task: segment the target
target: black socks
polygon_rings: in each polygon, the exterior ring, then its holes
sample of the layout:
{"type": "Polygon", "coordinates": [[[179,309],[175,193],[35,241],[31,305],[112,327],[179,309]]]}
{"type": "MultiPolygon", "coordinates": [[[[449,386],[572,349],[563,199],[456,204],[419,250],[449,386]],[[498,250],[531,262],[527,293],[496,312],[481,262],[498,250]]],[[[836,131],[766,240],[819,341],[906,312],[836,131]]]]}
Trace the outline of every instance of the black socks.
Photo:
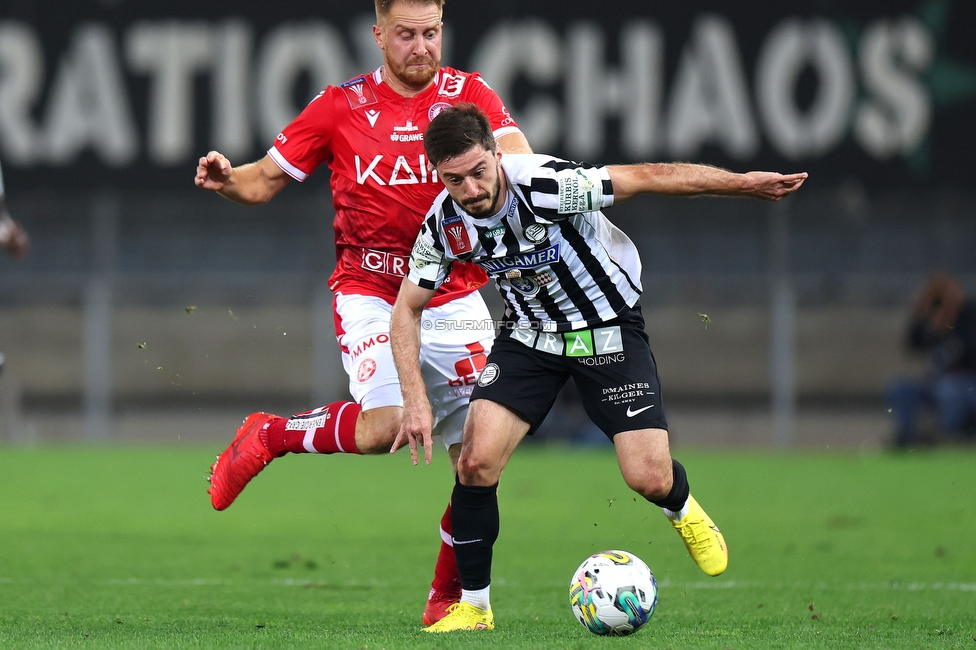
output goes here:
{"type": "Polygon", "coordinates": [[[690,488],[687,479],[686,471],[680,463],[672,458],[673,476],[673,485],[671,490],[667,496],[663,499],[658,501],[653,501],[654,505],[676,512],[680,511],[687,500],[690,493],[690,488]]]}
{"type": "Polygon", "coordinates": [[[469,590],[482,589],[490,585],[491,578],[492,547],[499,533],[499,514],[497,496],[497,484],[487,487],[462,485],[457,478],[451,501],[452,515],[452,532],[456,560],[463,588],[469,590]]]}

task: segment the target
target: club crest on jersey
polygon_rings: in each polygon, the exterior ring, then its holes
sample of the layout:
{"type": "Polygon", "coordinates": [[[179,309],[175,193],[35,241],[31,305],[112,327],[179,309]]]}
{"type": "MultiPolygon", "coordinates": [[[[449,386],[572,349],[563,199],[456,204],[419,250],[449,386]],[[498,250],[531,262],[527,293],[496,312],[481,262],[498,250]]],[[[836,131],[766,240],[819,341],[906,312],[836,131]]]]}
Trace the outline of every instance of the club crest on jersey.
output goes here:
{"type": "Polygon", "coordinates": [[[452,253],[456,256],[472,252],[472,247],[468,235],[467,230],[460,216],[453,216],[444,219],[442,223],[452,253]]]}
{"type": "Polygon", "coordinates": [[[479,376],[477,384],[481,387],[486,387],[493,383],[497,380],[501,373],[499,366],[495,363],[489,363],[484,368],[479,376]]]}
{"type": "Polygon", "coordinates": [[[537,244],[545,240],[547,235],[547,231],[545,226],[536,223],[530,225],[524,229],[524,237],[530,242],[537,244]]]}
{"type": "Polygon", "coordinates": [[[428,112],[428,119],[432,121],[438,115],[446,109],[452,105],[444,102],[439,102],[431,106],[428,112]]]}
{"type": "Polygon", "coordinates": [[[340,85],[350,105],[353,110],[371,105],[377,103],[378,101],[372,89],[368,84],[365,76],[361,76],[344,83],[340,85]]]}
{"type": "Polygon", "coordinates": [[[356,378],[359,383],[364,383],[370,379],[374,375],[377,368],[377,365],[374,359],[370,358],[365,358],[359,365],[356,378]]]}

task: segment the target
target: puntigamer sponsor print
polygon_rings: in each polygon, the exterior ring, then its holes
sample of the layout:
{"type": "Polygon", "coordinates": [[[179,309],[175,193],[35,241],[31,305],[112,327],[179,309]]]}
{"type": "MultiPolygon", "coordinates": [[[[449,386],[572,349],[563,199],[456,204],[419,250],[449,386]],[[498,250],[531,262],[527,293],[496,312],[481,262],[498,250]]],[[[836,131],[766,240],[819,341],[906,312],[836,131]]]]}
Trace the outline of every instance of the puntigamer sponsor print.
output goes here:
{"type": "MultiPolygon", "coordinates": [[[[514,269],[531,269],[553,263],[559,259],[559,245],[554,245],[544,249],[528,253],[508,256],[495,259],[477,261],[478,265],[482,267],[489,275],[499,275],[514,269]]],[[[443,223],[447,224],[448,220],[446,218],[443,223]]]]}
{"type": "Polygon", "coordinates": [[[511,336],[528,347],[550,354],[574,358],[581,364],[589,366],[597,366],[620,362],[626,359],[619,326],[606,327],[559,333],[543,331],[537,329],[515,328],[511,330],[511,336]]]}

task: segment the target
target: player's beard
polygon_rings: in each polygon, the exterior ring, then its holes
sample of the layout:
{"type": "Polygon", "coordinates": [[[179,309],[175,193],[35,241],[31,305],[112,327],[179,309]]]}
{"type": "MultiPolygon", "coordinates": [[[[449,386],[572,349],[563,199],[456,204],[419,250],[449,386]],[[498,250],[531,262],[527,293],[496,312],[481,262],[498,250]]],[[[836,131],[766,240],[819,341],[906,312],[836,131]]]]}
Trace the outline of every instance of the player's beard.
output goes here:
{"type": "Polygon", "coordinates": [[[484,218],[492,216],[495,212],[501,187],[501,173],[499,168],[494,186],[488,193],[462,203],[462,207],[472,216],[478,218],[484,218]],[[480,210],[472,209],[470,205],[485,201],[483,200],[488,199],[486,208],[480,210]]]}
{"type": "Polygon", "coordinates": [[[415,89],[420,90],[427,87],[434,77],[437,71],[438,63],[429,56],[418,58],[412,58],[404,64],[392,63],[388,61],[386,63],[390,72],[403,83],[409,87],[415,89]]]}

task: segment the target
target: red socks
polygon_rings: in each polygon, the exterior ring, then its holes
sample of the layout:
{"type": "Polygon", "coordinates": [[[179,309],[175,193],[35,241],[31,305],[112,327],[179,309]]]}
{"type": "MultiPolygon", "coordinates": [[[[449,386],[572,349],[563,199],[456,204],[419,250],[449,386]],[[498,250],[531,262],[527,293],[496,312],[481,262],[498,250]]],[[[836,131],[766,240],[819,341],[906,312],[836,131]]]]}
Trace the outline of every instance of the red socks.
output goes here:
{"type": "MultiPolygon", "coordinates": [[[[296,414],[289,418],[275,418],[260,432],[261,440],[272,454],[277,457],[289,453],[347,453],[360,454],[355,442],[356,421],[362,409],[360,405],[352,402],[336,402],[307,412],[296,414]]],[[[452,537],[451,505],[449,503],[440,523],[440,529],[442,541],[436,564],[432,588],[438,592],[449,594],[460,594],[461,582],[456,563],[452,537]]]]}
{"type": "Polygon", "coordinates": [[[261,433],[262,441],[271,453],[277,457],[289,452],[294,453],[319,453],[323,454],[342,453],[360,454],[355,442],[356,423],[362,408],[359,404],[352,402],[336,402],[302,413],[296,414],[287,419],[279,418],[271,421],[261,433]]]}
{"type": "Polygon", "coordinates": [[[431,584],[432,588],[438,592],[450,594],[460,594],[461,582],[456,563],[452,539],[451,508],[450,502],[440,522],[442,542],[435,568],[434,578],[431,584]]]}

